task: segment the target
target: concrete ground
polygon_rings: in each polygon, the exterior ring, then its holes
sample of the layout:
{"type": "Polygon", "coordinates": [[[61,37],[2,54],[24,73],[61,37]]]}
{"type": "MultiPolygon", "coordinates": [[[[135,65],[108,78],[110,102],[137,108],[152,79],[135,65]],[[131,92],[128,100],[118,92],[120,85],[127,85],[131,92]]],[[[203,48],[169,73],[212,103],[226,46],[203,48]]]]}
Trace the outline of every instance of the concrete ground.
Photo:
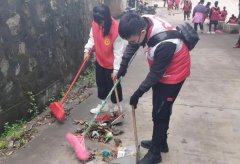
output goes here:
{"type": "MultiPolygon", "coordinates": [[[[239,95],[240,91],[240,50],[231,48],[239,36],[236,35],[224,34],[200,34],[201,40],[197,46],[191,53],[192,63],[191,76],[185,83],[174,105],[171,120],[168,140],[170,151],[166,154],[162,154],[162,164],[235,164],[240,163],[240,107],[239,105],[240,99],[239,95]]],[[[46,128],[39,133],[36,138],[26,145],[26,147],[19,150],[10,156],[0,159],[0,164],[41,164],[45,163],[52,164],[63,164],[67,163],[75,164],[80,163],[76,158],[72,150],[65,140],[66,132],[73,132],[80,127],[72,124],[73,119],[88,119],[94,117],[89,114],[89,109],[97,104],[96,91],[96,87],[88,91],[95,93],[80,104],[74,107],[64,124],[55,123],[46,128]]],[[[128,104],[131,95],[145,77],[148,71],[148,67],[145,57],[140,49],[138,56],[135,59],[130,67],[126,76],[122,81],[125,100],[124,101],[124,109],[126,113],[125,123],[121,126],[125,133],[118,137],[122,140],[124,146],[134,146],[134,138],[132,125],[131,108],[128,104]]],[[[143,95],[136,110],[138,131],[139,140],[150,138],[152,133],[151,110],[151,90],[143,95]]],[[[168,16],[165,9],[161,9],[160,14],[175,24],[182,22],[182,15],[168,16]]],[[[110,144],[101,144],[94,142],[86,142],[89,149],[97,148],[100,150],[112,148],[110,144]]],[[[141,157],[146,153],[146,149],[141,149],[141,157]]],[[[91,163],[102,163],[99,159],[91,163]]]]}

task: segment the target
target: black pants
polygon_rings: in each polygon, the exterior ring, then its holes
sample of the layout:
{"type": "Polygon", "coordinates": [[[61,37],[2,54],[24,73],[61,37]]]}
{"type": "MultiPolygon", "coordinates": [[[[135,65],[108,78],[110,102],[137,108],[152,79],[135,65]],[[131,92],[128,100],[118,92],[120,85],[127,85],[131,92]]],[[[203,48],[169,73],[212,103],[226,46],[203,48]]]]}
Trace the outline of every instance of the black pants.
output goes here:
{"type": "Polygon", "coordinates": [[[194,30],[197,31],[198,25],[199,24],[201,30],[203,31],[203,23],[194,23],[194,30]]]}
{"type": "Polygon", "coordinates": [[[187,17],[188,20],[190,17],[190,11],[184,11],[184,19],[185,21],[187,17]]]}
{"type": "MultiPolygon", "coordinates": [[[[96,69],[96,80],[98,92],[98,98],[102,100],[105,100],[107,96],[112,88],[114,84],[113,83],[113,79],[112,81],[111,75],[113,71],[112,69],[107,69],[102,67],[96,62],[95,61],[96,69]]],[[[122,101],[123,97],[122,94],[122,90],[120,82],[117,86],[118,95],[119,99],[119,101],[122,101]]],[[[111,96],[111,99],[112,103],[117,103],[115,95],[115,94],[114,90],[111,96]]]]}
{"type": "Polygon", "coordinates": [[[164,6],[163,6],[164,8],[167,2],[167,0],[164,0],[164,6]]]}
{"type": "Polygon", "coordinates": [[[172,107],[174,102],[177,97],[180,90],[184,82],[183,80],[183,82],[176,84],[171,85],[169,84],[165,84],[159,83],[155,85],[152,87],[153,93],[153,107],[152,114],[153,126],[152,145],[151,149],[154,153],[159,154],[160,154],[160,148],[161,146],[166,144],[167,142],[167,131],[169,127],[170,118],[172,111],[172,107]]]}
{"type": "Polygon", "coordinates": [[[214,31],[218,30],[217,29],[218,21],[211,21],[210,19],[209,28],[209,33],[211,30],[212,25],[214,25],[214,31]]]}

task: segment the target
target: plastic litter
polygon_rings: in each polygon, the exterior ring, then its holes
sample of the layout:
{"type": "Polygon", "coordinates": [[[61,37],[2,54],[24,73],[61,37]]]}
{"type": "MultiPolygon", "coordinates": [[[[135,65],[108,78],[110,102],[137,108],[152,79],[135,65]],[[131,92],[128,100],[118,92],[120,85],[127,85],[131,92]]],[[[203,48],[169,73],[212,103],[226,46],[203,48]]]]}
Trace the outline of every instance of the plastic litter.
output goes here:
{"type": "Polygon", "coordinates": [[[104,150],[102,155],[104,156],[102,157],[108,157],[110,154],[110,152],[106,150],[104,150]]]}

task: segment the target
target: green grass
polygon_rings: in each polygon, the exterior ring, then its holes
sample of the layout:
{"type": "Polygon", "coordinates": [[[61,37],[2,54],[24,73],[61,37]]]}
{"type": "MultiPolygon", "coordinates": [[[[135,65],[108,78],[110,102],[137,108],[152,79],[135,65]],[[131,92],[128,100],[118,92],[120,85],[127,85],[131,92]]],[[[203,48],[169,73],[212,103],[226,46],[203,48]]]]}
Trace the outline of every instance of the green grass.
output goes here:
{"type": "Polygon", "coordinates": [[[15,141],[19,140],[21,145],[25,143],[25,140],[23,139],[25,127],[26,122],[24,121],[19,121],[19,122],[12,124],[10,124],[6,123],[4,127],[4,132],[1,134],[0,139],[0,150],[8,148],[8,146],[9,142],[13,140],[14,141],[15,141]]]}
{"type": "Polygon", "coordinates": [[[8,146],[8,142],[6,140],[0,139],[0,150],[6,149],[8,146]]]}
{"type": "Polygon", "coordinates": [[[3,137],[4,137],[8,140],[17,140],[21,138],[24,134],[24,128],[25,122],[23,121],[19,121],[19,122],[9,125],[7,122],[4,127],[4,132],[2,136],[3,137]]]}
{"type": "MultiPolygon", "coordinates": [[[[6,123],[4,127],[4,130],[2,134],[0,134],[0,150],[3,150],[8,149],[8,144],[9,146],[10,141],[18,141],[20,144],[20,146],[24,145],[27,141],[24,138],[25,133],[25,129],[26,121],[19,121],[17,122],[12,124],[6,123]]],[[[81,85],[83,81],[87,81],[90,86],[94,84],[95,82],[95,69],[94,65],[90,65],[85,71],[83,75],[78,79],[75,86],[77,87],[81,86],[81,85]]],[[[30,119],[34,118],[38,113],[37,108],[36,100],[32,92],[29,92],[27,93],[30,99],[30,107],[28,110],[29,113],[31,117],[30,119]]],[[[49,99],[49,104],[53,102],[57,101],[57,99],[53,97],[52,97],[50,98],[49,99]]],[[[60,96],[61,99],[65,94],[64,90],[62,89],[59,96],[60,96]]]]}

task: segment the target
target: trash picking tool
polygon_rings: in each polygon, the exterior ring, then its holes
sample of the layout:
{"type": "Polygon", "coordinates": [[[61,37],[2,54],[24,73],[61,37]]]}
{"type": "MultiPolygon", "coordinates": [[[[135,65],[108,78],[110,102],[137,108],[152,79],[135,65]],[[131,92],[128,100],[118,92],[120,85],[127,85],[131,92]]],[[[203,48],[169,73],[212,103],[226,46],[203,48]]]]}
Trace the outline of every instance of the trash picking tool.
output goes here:
{"type": "MultiPolygon", "coordinates": [[[[111,125],[117,124],[123,122],[124,116],[123,112],[122,107],[120,104],[120,103],[118,95],[117,87],[113,90],[115,91],[115,95],[118,107],[118,114],[119,116],[111,122],[111,125]]],[[[116,80],[114,80],[114,83],[116,83],[116,80]]]]}
{"type": "MultiPolygon", "coordinates": [[[[103,102],[100,107],[100,112],[95,115],[93,119],[89,122],[87,129],[80,135],[82,136],[78,136],[78,140],[75,139],[75,142],[70,142],[73,140],[70,138],[75,138],[70,136],[72,135],[68,135],[69,133],[67,135],[67,140],[69,143],[73,148],[78,147],[80,148],[76,149],[75,148],[75,152],[79,160],[80,160],[84,161],[90,157],[90,153],[89,152],[85,146],[85,140],[84,138],[86,135],[90,130],[93,124],[94,125],[96,123],[96,119],[99,115],[103,109],[109,99],[110,99],[111,95],[115,89],[117,85],[118,85],[122,78],[121,76],[120,78],[116,80],[112,88],[108,94],[106,98],[103,102]],[[78,145],[80,146],[75,146],[78,145]]],[[[136,52],[128,63],[130,64],[136,55],[136,52]]]]}
{"type": "Polygon", "coordinates": [[[111,161],[112,164],[128,164],[132,163],[131,164],[135,163],[137,164],[139,162],[140,154],[140,145],[138,143],[137,127],[136,122],[136,118],[134,106],[132,106],[132,118],[134,133],[135,146],[136,150],[136,154],[135,158],[134,156],[127,156],[119,158],[118,158],[115,160],[111,161]]]}
{"type": "Polygon", "coordinates": [[[138,143],[138,138],[137,131],[136,120],[135,109],[133,105],[132,107],[132,114],[133,122],[134,136],[135,140],[136,152],[136,164],[138,163],[140,156],[140,145],[138,143]]]}
{"type": "MultiPolygon", "coordinates": [[[[64,107],[63,105],[67,98],[68,98],[69,94],[73,87],[75,83],[83,69],[87,62],[89,57],[87,58],[85,58],[76,75],[70,86],[65,95],[60,102],[55,102],[51,103],[49,107],[53,114],[57,119],[57,120],[62,121],[64,121],[65,117],[64,107]]],[[[92,47],[89,52],[89,56],[92,53],[93,49],[92,47]]]]}
{"type": "MultiPolygon", "coordinates": [[[[118,95],[117,86],[115,89],[114,87],[115,95],[116,99],[118,108],[119,110],[118,111],[122,113],[123,111],[122,112],[122,107],[121,107],[118,95]]],[[[114,85],[116,82],[116,80],[114,80],[114,85]]]]}

